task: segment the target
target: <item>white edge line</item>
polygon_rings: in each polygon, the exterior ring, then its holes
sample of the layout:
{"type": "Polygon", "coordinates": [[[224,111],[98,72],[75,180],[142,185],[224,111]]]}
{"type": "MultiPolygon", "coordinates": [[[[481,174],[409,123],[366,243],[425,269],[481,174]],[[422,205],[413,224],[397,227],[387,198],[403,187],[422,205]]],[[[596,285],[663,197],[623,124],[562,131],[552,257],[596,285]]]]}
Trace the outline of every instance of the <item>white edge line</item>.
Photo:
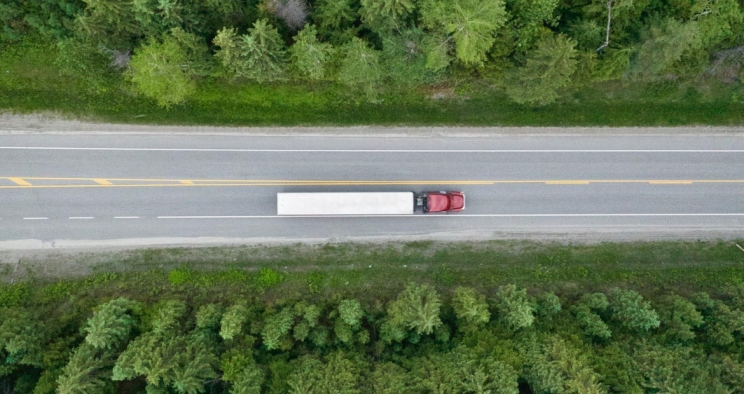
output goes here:
{"type": "Polygon", "coordinates": [[[688,150],[682,149],[619,149],[615,150],[591,149],[557,149],[553,150],[505,149],[487,149],[483,150],[475,149],[453,149],[447,150],[425,149],[319,149],[230,149],[208,148],[133,148],[79,147],[48,147],[36,146],[26,147],[0,146],[0,150],[62,150],[95,151],[141,151],[210,152],[281,153],[409,153],[744,153],[744,149],[692,149],[688,150]]]}
{"type": "Polygon", "coordinates": [[[728,216],[733,217],[744,217],[744,213],[673,213],[645,214],[640,213],[636,214],[454,214],[452,215],[440,214],[387,215],[281,215],[231,216],[157,216],[157,219],[269,219],[292,218],[366,218],[385,217],[408,218],[453,218],[476,217],[500,217],[504,218],[515,217],[714,217],[719,216],[724,217],[728,216]]]}
{"type": "Polygon", "coordinates": [[[49,218],[47,217],[24,217],[23,220],[46,220],[49,218]]]}

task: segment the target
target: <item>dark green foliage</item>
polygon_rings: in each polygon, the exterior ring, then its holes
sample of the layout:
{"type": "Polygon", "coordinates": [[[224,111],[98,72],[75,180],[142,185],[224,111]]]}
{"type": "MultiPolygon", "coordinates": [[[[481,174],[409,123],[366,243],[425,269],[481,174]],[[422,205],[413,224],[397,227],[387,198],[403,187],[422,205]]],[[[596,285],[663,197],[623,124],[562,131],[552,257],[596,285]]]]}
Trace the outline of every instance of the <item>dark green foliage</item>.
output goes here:
{"type": "Polygon", "coordinates": [[[641,295],[632,290],[626,290],[615,288],[609,292],[610,308],[613,319],[619,321],[623,327],[633,330],[644,331],[659,327],[660,323],[658,314],[652,308],[649,302],[644,300],[641,295]]]}
{"type": "Polygon", "coordinates": [[[612,333],[610,329],[600,316],[600,314],[604,314],[609,306],[609,302],[603,292],[583,295],[572,310],[575,315],[578,323],[582,326],[586,335],[602,339],[607,339],[611,337],[612,333]]]}
{"type": "Polygon", "coordinates": [[[510,98],[517,103],[538,106],[546,105],[555,101],[559,96],[559,91],[569,85],[577,65],[577,53],[575,49],[576,43],[570,39],[562,35],[555,36],[551,34],[539,41],[535,49],[527,53],[525,64],[513,70],[509,76],[506,91],[510,98]]]}
{"type": "MultiPolygon", "coordinates": [[[[90,277],[46,283],[39,279],[27,283],[18,306],[0,308],[0,384],[19,393],[112,393],[116,392],[219,393],[303,392],[336,393],[522,393],[742,393],[744,370],[740,346],[744,328],[744,290],[740,251],[729,244],[690,243],[665,252],[663,243],[624,249],[617,245],[559,247],[536,250],[523,247],[513,254],[492,244],[487,253],[446,249],[430,253],[438,245],[404,247],[404,258],[392,251],[355,254],[349,246],[325,250],[343,269],[314,260],[309,266],[322,266],[328,284],[321,295],[306,293],[306,271],[287,269],[282,283],[270,288],[258,286],[255,275],[238,275],[240,268],[216,272],[190,271],[188,280],[173,287],[168,270],[94,275],[90,277]],[[454,261],[463,261],[452,285],[388,284],[405,271],[394,271],[403,262],[421,267],[409,275],[421,276],[422,269],[431,272],[454,261]],[[658,267],[657,260],[672,264],[674,254],[684,267],[654,271],[655,275],[631,276],[626,264],[658,267]],[[590,262],[594,272],[621,269],[617,277],[596,276],[589,282],[574,266],[590,262]],[[380,282],[372,282],[374,273],[364,259],[383,265],[380,282]],[[534,274],[539,263],[541,271],[563,276],[551,282],[534,274]],[[350,260],[364,272],[361,281],[349,275],[350,260]],[[683,271],[697,260],[705,271],[683,271]],[[222,278],[217,282],[201,284],[204,277],[222,278]],[[357,289],[337,279],[341,272],[357,289]],[[525,316],[535,318],[531,325],[524,325],[525,316]]],[[[298,253],[298,260],[320,254],[320,249],[298,253]]],[[[170,264],[168,252],[159,253],[156,264],[170,264]]],[[[286,254],[270,264],[293,265],[286,254]]],[[[257,260],[245,263],[256,268],[257,260]]]]}
{"type": "Polygon", "coordinates": [[[358,38],[353,38],[343,49],[343,56],[338,73],[337,80],[348,88],[353,94],[370,98],[375,96],[383,76],[383,71],[381,68],[379,51],[373,49],[364,41],[358,38]]]}
{"type": "Polygon", "coordinates": [[[663,330],[670,340],[675,341],[689,341],[695,338],[695,334],[694,330],[701,326],[704,322],[702,314],[698,311],[693,303],[682,297],[675,295],[663,297],[660,303],[660,329],[663,330]]]}
{"type": "Polygon", "coordinates": [[[525,125],[588,124],[611,125],[716,123],[728,124],[740,122],[742,88],[740,48],[744,45],[744,14],[740,0],[659,1],[645,0],[574,1],[540,0],[8,0],[0,3],[1,49],[25,52],[29,47],[56,48],[57,61],[30,63],[23,59],[21,70],[3,68],[2,80],[30,74],[28,84],[0,80],[0,105],[1,109],[59,111],[80,115],[95,115],[118,121],[140,121],[173,123],[270,124],[422,123],[525,125]],[[654,110],[642,111],[655,93],[628,94],[628,101],[615,99],[627,86],[605,87],[601,82],[622,80],[644,87],[671,84],[684,92],[688,86],[713,94],[705,105],[690,97],[684,104],[677,96],[660,101],[654,110]],[[440,88],[449,93],[445,97],[469,98],[465,103],[447,99],[441,103],[422,99],[426,95],[441,99],[440,88]],[[530,111],[521,106],[552,106],[550,111],[530,111]],[[584,89],[596,97],[576,97],[576,88],[584,89]],[[52,69],[57,78],[37,78],[52,69]]]}

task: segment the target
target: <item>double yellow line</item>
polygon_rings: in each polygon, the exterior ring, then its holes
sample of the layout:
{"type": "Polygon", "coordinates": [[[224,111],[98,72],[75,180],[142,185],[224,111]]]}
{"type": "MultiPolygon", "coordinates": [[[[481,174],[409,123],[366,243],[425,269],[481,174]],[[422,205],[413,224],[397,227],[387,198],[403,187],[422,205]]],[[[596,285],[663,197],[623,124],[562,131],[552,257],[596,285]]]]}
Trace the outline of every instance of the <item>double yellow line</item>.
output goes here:
{"type": "Polygon", "coordinates": [[[618,180],[587,179],[545,180],[404,180],[400,181],[392,180],[255,180],[203,179],[153,179],[131,178],[80,178],[58,177],[12,177],[0,177],[0,189],[45,188],[95,188],[118,187],[214,187],[237,186],[364,186],[421,185],[483,185],[516,184],[575,185],[606,184],[623,184],[680,185],[703,184],[744,184],[744,179],[714,179],[696,180],[674,179],[618,180]]]}

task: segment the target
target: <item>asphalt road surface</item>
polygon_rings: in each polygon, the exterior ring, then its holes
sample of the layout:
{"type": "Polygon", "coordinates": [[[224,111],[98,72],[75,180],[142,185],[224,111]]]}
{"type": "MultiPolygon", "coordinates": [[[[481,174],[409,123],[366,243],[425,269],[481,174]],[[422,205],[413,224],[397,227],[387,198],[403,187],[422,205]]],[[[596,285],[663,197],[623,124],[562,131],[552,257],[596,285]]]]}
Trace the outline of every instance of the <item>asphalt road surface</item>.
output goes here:
{"type": "Polygon", "coordinates": [[[90,135],[0,134],[0,249],[65,247],[101,245],[127,245],[435,237],[441,238],[562,237],[735,237],[744,231],[744,137],[736,135],[634,136],[559,136],[429,137],[265,137],[245,135],[90,135]],[[467,210],[456,214],[383,217],[276,217],[276,193],[310,191],[419,191],[451,189],[467,193],[467,210]]]}

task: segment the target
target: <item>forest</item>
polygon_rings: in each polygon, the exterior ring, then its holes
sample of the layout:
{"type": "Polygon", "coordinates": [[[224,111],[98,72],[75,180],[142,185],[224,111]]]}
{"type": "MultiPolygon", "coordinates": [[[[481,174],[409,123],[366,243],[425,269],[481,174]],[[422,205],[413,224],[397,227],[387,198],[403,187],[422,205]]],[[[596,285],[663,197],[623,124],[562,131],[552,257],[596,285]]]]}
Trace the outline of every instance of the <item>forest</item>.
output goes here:
{"type": "Polygon", "coordinates": [[[6,263],[0,287],[0,388],[5,393],[574,393],[638,393],[731,394],[744,392],[744,253],[730,242],[667,242],[565,247],[527,243],[430,246],[418,243],[374,247],[349,245],[226,251],[151,250],[117,258],[82,275],[74,267],[96,259],[91,253],[74,262],[55,261],[67,278],[42,277],[28,265],[25,279],[17,276],[25,267],[6,263]]]}
{"type": "MultiPolygon", "coordinates": [[[[582,87],[617,81],[649,85],[668,84],[702,90],[725,90],[728,102],[740,103],[744,53],[743,0],[253,0],[7,0],[0,4],[0,48],[16,57],[35,48],[44,48],[60,75],[68,77],[48,90],[70,89],[64,83],[79,77],[87,92],[102,93],[111,88],[112,79],[123,79],[134,93],[168,109],[200,96],[220,94],[205,87],[218,83],[266,86],[281,93],[281,86],[301,86],[309,92],[324,86],[339,87],[333,91],[355,102],[378,102],[412,91],[423,91],[436,98],[463,87],[471,96],[486,91],[499,92],[512,103],[529,107],[543,107],[582,87]]],[[[18,81],[8,81],[8,86],[18,86],[18,81]]]]}

